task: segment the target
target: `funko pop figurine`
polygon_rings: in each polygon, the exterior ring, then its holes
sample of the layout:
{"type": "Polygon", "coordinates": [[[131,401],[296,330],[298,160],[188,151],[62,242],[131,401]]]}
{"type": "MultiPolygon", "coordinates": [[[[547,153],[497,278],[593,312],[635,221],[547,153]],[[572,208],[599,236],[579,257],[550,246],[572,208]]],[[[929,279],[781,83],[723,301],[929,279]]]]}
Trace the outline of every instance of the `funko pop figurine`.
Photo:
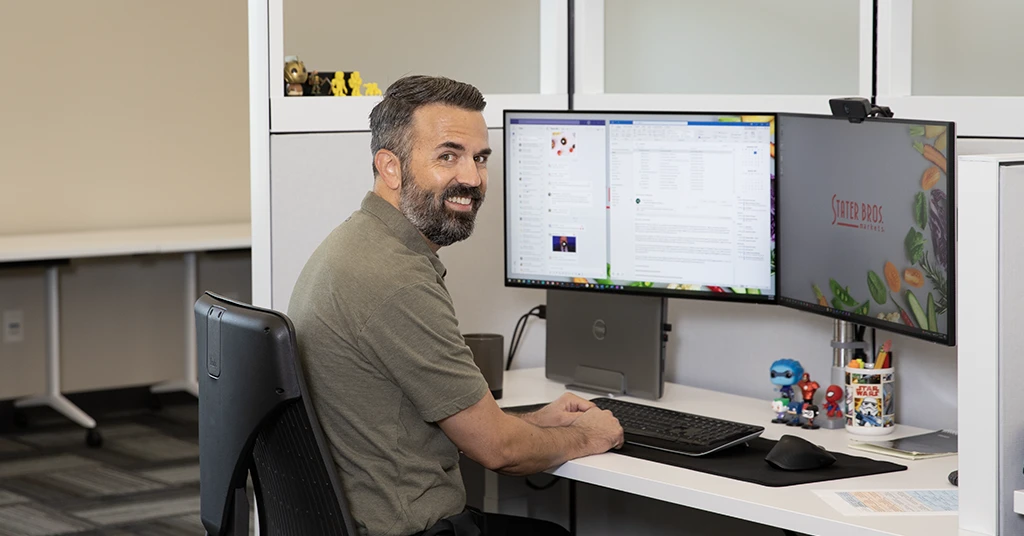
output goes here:
{"type": "Polygon", "coordinates": [[[286,60],[284,71],[284,75],[287,86],[287,96],[300,96],[304,94],[303,85],[307,82],[308,74],[302,61],[294,56],[289,56],[286,60]]]}
{"type": "Polygon", "coordinates": [[[803,407],[803,416],[806,421],[801,427],[805,429],[820,429],[819,425],[814,424],[814,420],[819,414],[819,407],[810,403],[805,403],[803,407]]]}
{"type": "Polygon", "coordinates": [[[787,422],[785,418],[790,401],[788,398],[775,398],[772,403],[772,409],[775,414],[776,412],[776,418],[771,421],[773,423],[783,423],[787,422]]]}
{"type": "Polygon", "coordinates": [[[790,359],[780,359],[772,363],[770,370],[771,381],[775,385],[780,386],[779,392],[781,398],[794,399],[792,386],[796,384],[803,373],[804,369],[798,361],[790,359]]]}
{"type": "Polygon", "coordinates": [[[803,399],[804,402],[813,404],[815,392],[821,387],[817,382],[810,379],[809,373],[803,372],[801,380],[797,384],[802,393],[803,399]]]}
{"type": "Polygon", "coordinates": [[[843,389],[841,386],[833,384],[827,388],[825,396],[825,409],[827,417],[832,418],[842,417],[842,412],[839,403],[843,398],[843,389]]]}
{"type": "Polygon", "coordinates": [[[801,419],[801,414],[804,403],[799,401],[790,401],[786,412],[788,419],[786,422],[786,426],[800,426],[801,424],[800,417],[801,419]]]}

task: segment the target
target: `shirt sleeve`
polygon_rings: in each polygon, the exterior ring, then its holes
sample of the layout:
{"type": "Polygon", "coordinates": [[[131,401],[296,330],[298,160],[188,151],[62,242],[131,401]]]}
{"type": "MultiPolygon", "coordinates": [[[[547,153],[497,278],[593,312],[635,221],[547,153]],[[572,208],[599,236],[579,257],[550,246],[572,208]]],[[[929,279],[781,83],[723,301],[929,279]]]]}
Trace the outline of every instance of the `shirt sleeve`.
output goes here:
{"type": "Polygon", "coordinates": [[[462,337],[450,298],[443,286],[435,283],[414,283],[398,290],[378,306],[366,321],[359,338],[360,350],[396,384],[411,401],[426,422],[436,422],[457,413],[481,400],[487,392],[488,386],[462,337]]]}

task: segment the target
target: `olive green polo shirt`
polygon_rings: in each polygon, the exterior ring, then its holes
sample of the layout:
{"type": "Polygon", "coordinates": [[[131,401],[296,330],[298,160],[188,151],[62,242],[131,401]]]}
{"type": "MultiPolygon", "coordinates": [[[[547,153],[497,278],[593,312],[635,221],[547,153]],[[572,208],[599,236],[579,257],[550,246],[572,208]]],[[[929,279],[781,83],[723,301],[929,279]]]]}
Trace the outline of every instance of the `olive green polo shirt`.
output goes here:
{"type": "Polygon", "coordinates": [[[441,519],[464,510],[465,491],[458,464],[459,451],[436,423],[482,400],[488,388],[460,332],[452,302],[444,281],[445,267],[420,233],[398,209],[370,191],[359,209],[328,235],[308,260],[293,290],[288,312],[296,328],[300,354],[312,401],[330,447],[352,513],[363,535],[405,535],[425,530],[441,519]]]}

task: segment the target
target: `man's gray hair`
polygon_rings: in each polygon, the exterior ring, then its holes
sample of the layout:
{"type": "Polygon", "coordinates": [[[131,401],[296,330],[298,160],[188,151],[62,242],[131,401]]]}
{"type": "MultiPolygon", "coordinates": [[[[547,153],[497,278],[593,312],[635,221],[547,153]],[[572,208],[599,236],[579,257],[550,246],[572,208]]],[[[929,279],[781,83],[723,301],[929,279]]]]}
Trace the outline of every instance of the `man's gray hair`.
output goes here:
{"type": "MultiPolygon", "coordinates": [[[[386,149],[396,154],[402,166],[407,166],[411,151],[411,125],[414,112],[420,107],[429,104],[444,104],[472,111],[482,111],[486,104],[482,94],[472,85],[447,78],[421,75],[414,75],[399,79],[389,86],[385,92],[382,101],[375,106],[369,115],[371,135],[371,152],[374,156],[380,149],[386,149]]],[[[379,173],[374,162],[373,169],[375,178],[379,173]]]]}

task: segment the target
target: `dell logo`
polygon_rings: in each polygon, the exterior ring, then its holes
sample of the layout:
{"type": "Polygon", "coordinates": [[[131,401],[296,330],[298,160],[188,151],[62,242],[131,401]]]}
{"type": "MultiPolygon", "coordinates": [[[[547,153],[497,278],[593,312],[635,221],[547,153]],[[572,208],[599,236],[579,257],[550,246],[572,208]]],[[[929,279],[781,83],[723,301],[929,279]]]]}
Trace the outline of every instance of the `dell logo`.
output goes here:
{"type": "Polygon", "coordinates": [[[601,319],[599,319],[594,322],[592,330],[594,337],[598,340],[603,340],[606,335],[606,323],[601,319]]]}

